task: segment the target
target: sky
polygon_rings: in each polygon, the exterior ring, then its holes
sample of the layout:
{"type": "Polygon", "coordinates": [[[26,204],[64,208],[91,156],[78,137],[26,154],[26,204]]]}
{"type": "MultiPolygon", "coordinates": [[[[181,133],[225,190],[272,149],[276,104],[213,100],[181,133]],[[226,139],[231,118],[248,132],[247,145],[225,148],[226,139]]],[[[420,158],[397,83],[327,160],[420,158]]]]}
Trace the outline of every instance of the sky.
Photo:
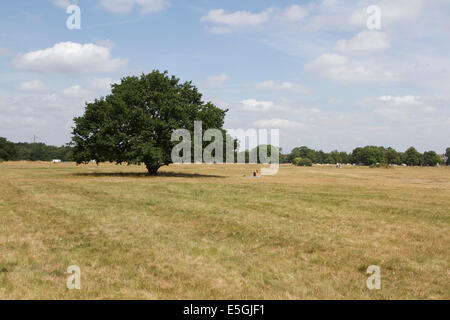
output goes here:
{"type": "Polygon", "coordinates": [[[110,93],[110,83],[118,83],[122,77],[147,73],[155,69],[165,70],[184,81],[192,81],[203,94],[203,98],[228,111],[225,124],[226,129],[280,129],[280,146],[287,152],[297,146],[308,146],[313,149],[350,151],[359,146],[371,145],[390,146],[402,152],[412,145],[422,152],[430,150],[443,152],[450,144],[450,0],[372,0],[274,1],[258,0],[234,1],[192,0],[17,0],[0,2],[0,136],[16,142],[32,142],[35,135],[37,141],[55,145],[63,145],[70,141],[73,118],[83,114],[85,103],[110,93]],[[66,11],[71,4],[80,7],[80,29],[69,29],[66,23],[71,14],[66,11]],[[379,9],[379,21],[374,10],[366,11],[371,5],[379,9]]]}

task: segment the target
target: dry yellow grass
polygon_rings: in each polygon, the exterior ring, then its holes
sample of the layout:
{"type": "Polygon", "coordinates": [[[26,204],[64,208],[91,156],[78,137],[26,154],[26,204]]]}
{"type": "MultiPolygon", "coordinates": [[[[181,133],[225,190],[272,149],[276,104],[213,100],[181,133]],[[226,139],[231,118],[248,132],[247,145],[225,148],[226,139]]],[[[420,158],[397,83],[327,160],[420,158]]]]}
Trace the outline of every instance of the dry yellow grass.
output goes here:
{"type": "Polygon", "coordinates": [[[190,165],[165,167],[160,177],[147,177],[143,167],[136,166],[55,164],[17,162],[0,164],[0,299],[103,299],[107,298],[174,299],[449,299],[450,213],[450,168],[402,168],[386,169],[317,167],[307,168],[283,166],[278,175],[259,179],[246,178],[256,166],[246,165],[190,165]],[[377,265],[381,267],[382,290],[372,291],[366,288],[366,270],[369,265],[377,265]],[[71,264],[80,266],[82,274],[81,290],[66,289],[67,269],[71,264]]]}

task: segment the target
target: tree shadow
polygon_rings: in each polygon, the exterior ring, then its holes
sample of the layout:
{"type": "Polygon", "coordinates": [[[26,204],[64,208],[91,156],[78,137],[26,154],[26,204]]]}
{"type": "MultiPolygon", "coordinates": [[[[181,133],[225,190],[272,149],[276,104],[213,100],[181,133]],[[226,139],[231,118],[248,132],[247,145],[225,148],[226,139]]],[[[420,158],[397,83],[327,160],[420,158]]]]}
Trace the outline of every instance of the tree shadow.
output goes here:
{"type": "Polygon", "coordinates": [[[84,173],[74,173],[75,176],[94,177],[124,177],[147,178],[167,177],[184,178],[225,178],[225,176],[213,175],[209,175],[193,173],[169,172],[158,172],[157,176],[150,175],[146,172],[88,172],[84,173]]]}

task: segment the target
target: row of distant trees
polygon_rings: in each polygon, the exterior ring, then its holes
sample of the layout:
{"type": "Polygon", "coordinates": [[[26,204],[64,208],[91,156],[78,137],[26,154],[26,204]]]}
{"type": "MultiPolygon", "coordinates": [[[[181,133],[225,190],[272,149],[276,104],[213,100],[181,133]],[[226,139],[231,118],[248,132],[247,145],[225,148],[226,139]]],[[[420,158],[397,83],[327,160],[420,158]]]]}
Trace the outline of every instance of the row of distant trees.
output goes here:
{"type": "MultiPolygon", "coordinates": [[[[280,156],[282,163],[295,163],[302,159],[309,162],[320,164],[327,164],[346,163],[366,165],[384,164],[389,165],[400,165],[405,164],[409,166],[434,166],[438,164],[444,164],[442,158],[434,151],[427,151],[422,154],[413,147],[408,148],[405,152],[399,152],[392,148],[373,146],[359,147],[353,150],[351,153],[335,151],[328,153],[311,149],[305,146],[294,148],[290,154],[280,156]]],[[[446,153],[447,160],[446,165],[450,165],[450,148],[447,148],[446,153]]]]}
{"type": "MultiPolygon", "coordinates": [[[[444,164],[440,156],[434,151],[427,151],[422,154],[412,147],[408,148],[405,152],[399,152],[392,148],[379,147],[375,146],[358,147],[350,153],[345,152],[333,151],[328,153],[323,151],[317,151],[304,146],[295,148],[288,154],[282,154],[281,149],[276,148],[269,145],[267,148],[267,154],[269,158],[273,152],[279,152],[280,163],[290,163],[304,165],[309,165],[310,163],[323,164],[349,163],[354,164],[368,165],[383,164],[400,165],[405,164],[409,166],[434,166],[438,164],[444,164]]],[[[69,146],[63,146],[59,147],[47,145],[43,143],[14,143],[0,137],[0,161],[15,161],[19,160],[42,161],[50,161],[53,159],[59,159],[63,161],[74,161],[73,154],[73,147],[69,146]]],[[[243,151],[246,163],[255,158],[259,163],[259,147],[249,151],[243,151]]],[[[447,161],[446,165],[450,165],[450,146],[446,151],[447,161]]]]}
{"type": "Polygon", "coordinates": [[[73,161],[72,152],[72,147],[68,146],[64,146],[58,147],[54,146],[50,146],[43,143],[14,143],[9,141],[5,138],[0,137],[0,161],[15,161],[20,160],[43,161],[50,161],[53,159],[59,159],[63,161],[73,161]]]}

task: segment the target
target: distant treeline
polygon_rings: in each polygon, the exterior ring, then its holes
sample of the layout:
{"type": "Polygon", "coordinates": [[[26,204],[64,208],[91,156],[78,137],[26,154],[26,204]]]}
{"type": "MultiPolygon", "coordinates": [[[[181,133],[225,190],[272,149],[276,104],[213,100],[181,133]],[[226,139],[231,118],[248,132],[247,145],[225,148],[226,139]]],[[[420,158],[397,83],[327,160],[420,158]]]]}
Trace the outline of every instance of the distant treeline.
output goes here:
{"type": "Polygon", "coordinates": [[[20,160],[43,161],[50,161],[54,159],[59,159],[63,161],[72,161],[72,148],[69,146],[63,146],[59,147],[53,146],[49,146],[43,143],[15,143],[11,142],[4,138],[0,138],[0,161],[15,161],[20,160]]]}
{"type": "MultiPolygon", "coordinates": [[[[304,146],[295,148],[288,154],[283,154],[281,149],[268,145],[266,150],[269,158],[274,151],[279,153],[280,163],[290,163],[302,166],[309,166],[313,164],[351,164],[371,166],[372,165],[395,165],[422,166],[435,166],[438,164],[444,164],[444,158],[442,153],[438,154],[434,151],[427,151],[422,154],[413,147],[408,148],[405,152],[399,152],[392,148],[379,147],[375,146],[358,147],[350,153],[337,151],[327,152],[314,150],[304,146]]],[[[253,149],[240,152],[239,153],[247,164],[256,160],[260,164],[259,151],[260,146],[253,149]]],[[[445,157],[450,158],[450,148],[447,148],[445,157]]],[[[445,163],[450,166],[450,161],[448,158],[445,163]]]]}
{"type": "MultiPolygon", "coordinates": [[[[328,153],[321,151],[312,150],[305,146],[294,148],[290,154],[281,156],[281,163],[298,163],[300,159],[311,160],[312,163],[323,164],[349,163],[353,164],[370,165],[382,164],[391,165],[400,165],[405,164],[409,166],[434,166],[438,164],[443,164],[443,160],[442,153],[438,154],[434,151],[427,151],[422,154],[413,147],[408,148],[405,152],[399,152],[392,148],[379,147],[375,146],[358,147],[350,153],[335,151],[328,153]]],[[[450,158],[450,148],[447,148],[445,157],[450,158]]],[[[450,160],[447,159],[446,164],[450,166],[450,160]]]]}
{"type": "MultiPolygon", "coordinates": [[[[295,148],[288,154],[282,154],[281,150],[268,145],[268,157],[273,152],[279,152],[281,163],[290,163],[303,165],[311,163],[322,164],[326,164],[347,163],[361,165],[377,165],[375,164],[400,165],[405,164],[409,166],[434,166],[438,164],[444,164],[443,160],[442,153],[438,154],[434,151],[428,151],[422,154],[412,147],[403,152],[399,152],[392,148],[379,147],[375,146],[358,147],[350,153],[345,152],[333,151],[328,153],[323,151],[317,151],[304,146],[295,148]]],[[[72,152],[72,147],[68,146],[49,146],[43,143],[14,143],[0,137],[0,161],[15,161],[19,160],[42,161],[50,161],[54,159],[59,159],[63,161],[73,161],[72,152]]],[[[245,151],[245,161],[248,162],[251,158],[259,160],[258,151],[258,147],[250,151],[245,151]],[[255,158],[250,156],[251,153],[255,153],[255,158]]],[[[450,148],[446,149],[446,164],[450,166],[450,148]]]]}

